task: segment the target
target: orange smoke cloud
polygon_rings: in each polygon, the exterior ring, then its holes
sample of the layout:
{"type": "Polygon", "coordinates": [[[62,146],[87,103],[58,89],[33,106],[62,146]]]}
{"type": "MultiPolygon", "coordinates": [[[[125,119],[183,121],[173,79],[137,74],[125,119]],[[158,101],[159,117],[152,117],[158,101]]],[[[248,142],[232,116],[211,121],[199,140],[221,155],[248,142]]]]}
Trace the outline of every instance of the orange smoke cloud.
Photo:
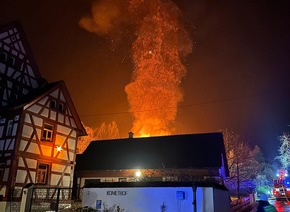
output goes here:
{"type": "Polygon", "coordinates": [[[103,35],[110,32],[114,27],[116,19],[120,16],[120,11],[116,0],[102,0],[100,1],[94,1],[92,4],[91,11],[91,15],[89,16],[84,17],[79,21],[79,25],[86,30],[97,34],[103,35]]]}

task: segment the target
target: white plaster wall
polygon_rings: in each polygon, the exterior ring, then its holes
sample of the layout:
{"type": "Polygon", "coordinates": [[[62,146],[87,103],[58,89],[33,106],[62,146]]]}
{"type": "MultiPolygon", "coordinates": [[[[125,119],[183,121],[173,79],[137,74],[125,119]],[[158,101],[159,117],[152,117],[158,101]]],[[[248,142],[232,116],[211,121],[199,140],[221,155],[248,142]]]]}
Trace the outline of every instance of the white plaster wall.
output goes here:
{"type": "Polygon", "coordinates": [[[36,116],[32,116],[33,118],[34,124],[37,126],[42,127],[43,125],[43,119],[36,116]]]}
{"type": "Polygon", "coordinates": [[[44,105],[48,98],[49,97],[46,97],[42,98],[42,99],[38,101],[38,103],[44,105]]]}
{"type": "Polygon", "coordinates": [[[51,146],[41,145],[41,148],[43,155],[47,156],[51,156],[52,151],[52,147],[51,146]]]}
{"type": "Polygon", "coordinates": [[[72,150],[76,149],[75,148],[76,143],[76,139],[70,139],[72,138],[68,139],[68,148],[72,150]]]}
{"type": "Polygon", "coordinates": [[[25,117],[25,122],[30,123],[31,123],[31,120],[29,114],[26,114],[25,117]]]}
{"type": "Polygon", "coordinates": [[[70,176],[64,176],[63,179],[63,186],[65,187],[69,187],[70,185],[70,176]]]}
{"type": "Polygon", "coordinates": [[[16,183],[24,183],[25,181],[26,175],[27,177],[27,172],[24,170],[17,170],[16,181],[16,183]]]}
{"type": "Polygon", "coordinates": [[[76,127],[76,123],[75,123],[74,119],[70,118],[71,124],[73,127],[76,127]]]}
{"type": "Polygon", "coordinates": [[[38,105],[34,105],[30,106],[27,110],[32,112],[37,113],[41,110],[42,107],[38,105]]]}
{"type": "Polygon", "coordinates": [[[50,92],[50,96],[52,96],[56,98],[58,98],[59,90],[58,88],[57,90],[56,90],[51,93],[50,92]]]}
{"type": "Polygon", "coordinates": [[[19,147],[19,151],[24,151],[25,148],[28,142],[23,140],[21,140],[20,143],[19,147]]]}
{"type": "Polygon", "coordinates": [[[33,153],[36,154],[40,154],[40,152],[37,144],[35,143],[30,143],[29,148],[28,146],[27,152],[33,153]]]}
{"type": "Polygon", "coordinates": [[[33,168],[36,169],[37,167],[37,160],[31,159],[26,159],[26,162],[29,168],[33,168]]]}
{"type": "MultiPolygon", "coordinates": [[[[193,211],[193,192],[191,187],[145,187],[141,188],[136,187],[132,188],[83,188],[83,196],[82,205],[83,207],[88,206],[102,211],[105,210],[104,206],[113,210],[114,207],[119,206],[121,210],[127,211],[138,212],[154,212],[161,211],[160,207],[164,204],[166,207],[166,212],[189,212],[193,211]],[[177,193],[181,193],[182,191],[184,195],[184,199],[180,199],[177,197],[177,193]],[[97,206],[97,201],[101,202],[100,208],[96,208],[97,206]]],[[[212,211],[206,211],[209,212],[214,212],[212,211]]]]}
{"type": "Polygon", "coordinates": [[[8,181],[8,176],[10,168],[9,170],[9,168],[5,168],[3,176],[3,180],[4,182],[8,181]]]}
{"type": "Polygon", "coordinates": [[[64,115],[60,113],[58,115],[58,122],[63,123],[64,121],[64,115]]]}
{"type": "Polygon", "coordinates": [[[58,172],[62,173],[64,170],[66,166],[64,165],[56,164],[52,164],[52,171],[54,172],[58,172]]]}
{"type": "Polygon", "coordinates": [[[55,141],[55,145],[62,146],[66,138],[66,136],[61,135],[57,134],[56,137],[55,141]]]}
{"type": "Polygon", "coordinates": [[[50,112],[50,119],[55,120],[56,120],[56,112],[52,110],[50,112]]]}
{"type": "Polygon", "coordinates": [[[47,118],[49,113],[49,110],[45,108],[41,114],[43,116],[47,118]]]}
{"type": "Polygon", "coordinates": [[[57,185],[57,184],[59,181],[61,176],[59,175],[52,174],[51,177],[51,183],[49,184],[53,185],[57,185]]]}
{"type": "Polygon", "coordinates": [[[36,172],[34,171],[29,171],[32,179],[32,183],[35,183],[36,177],[36,172]]]}
{"type": "Polygon", "coordinates": [[[18,167],[25,167],[24,163],[22,158],[20,157],[18,160],[18,167]]]}
{"type": "MultiPolygon", "coordinates": [[[[61,152],[60,150],[58,157],[59,159],[68,160],[67,153],[66,151],[62,150],[61,152]]],[[[55,150],[55,156],[57,152],[55,150]]]]}
{"type": "Polygon", "coordinates": [[[70,133],[71,129],[67,127],[60,125],[57,126],[57,131],[63,134],[68,135],[70,133]]]}

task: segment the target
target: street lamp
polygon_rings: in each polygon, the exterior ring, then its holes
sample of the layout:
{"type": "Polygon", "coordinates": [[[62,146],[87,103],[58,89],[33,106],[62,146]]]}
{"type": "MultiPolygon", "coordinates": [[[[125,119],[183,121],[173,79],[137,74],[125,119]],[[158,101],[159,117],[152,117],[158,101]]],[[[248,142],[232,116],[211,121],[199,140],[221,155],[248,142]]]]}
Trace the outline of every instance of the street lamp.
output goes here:
{"type": "Polygon", "coordinates": [[[140,170],[139,170],[135,172],[135,176],[138,178],[142,177],[140,176],[142,175],[140,170]]]}

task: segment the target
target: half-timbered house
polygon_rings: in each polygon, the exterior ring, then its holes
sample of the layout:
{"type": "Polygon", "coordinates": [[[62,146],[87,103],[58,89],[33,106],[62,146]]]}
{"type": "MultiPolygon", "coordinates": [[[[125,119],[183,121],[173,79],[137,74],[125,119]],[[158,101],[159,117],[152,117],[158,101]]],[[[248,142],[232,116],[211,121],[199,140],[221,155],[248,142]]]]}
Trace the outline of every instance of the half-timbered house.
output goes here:
{"type": "Polygon", "coordinates": [[[38,184],[50,187],[72,187],[76,148],[78,137],[86,134],[85,130],[80,120],[68,91],[63,81],[49,83],[41,77],[40,73],[31,53],[21,26],[17,22],[0,28],[0,208],[5,208],[8,202],[14,201],[16,197],[20,197],[22,188],[29,183],[38,184]]]}

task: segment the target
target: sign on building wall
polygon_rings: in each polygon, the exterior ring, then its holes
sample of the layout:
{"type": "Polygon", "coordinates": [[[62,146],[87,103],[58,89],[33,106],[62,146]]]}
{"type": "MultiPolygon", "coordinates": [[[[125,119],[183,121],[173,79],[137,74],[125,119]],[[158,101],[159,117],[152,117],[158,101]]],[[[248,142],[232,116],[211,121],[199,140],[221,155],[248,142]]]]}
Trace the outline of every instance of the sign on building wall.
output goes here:
{"type": "Polygon", "coordinates": [[[89,207],[103,211],[112,211],[125,212],[129,211],[140,212],[157,211],[176,212],[193,211],[193,206],[192,202],[193,198],[193,191],[191,187],[174,187],[170,188],[168,187],[164,188],[156,187],[149,187],[143,188],[84,188],[83,197],[83,207],[89,207]]]}

